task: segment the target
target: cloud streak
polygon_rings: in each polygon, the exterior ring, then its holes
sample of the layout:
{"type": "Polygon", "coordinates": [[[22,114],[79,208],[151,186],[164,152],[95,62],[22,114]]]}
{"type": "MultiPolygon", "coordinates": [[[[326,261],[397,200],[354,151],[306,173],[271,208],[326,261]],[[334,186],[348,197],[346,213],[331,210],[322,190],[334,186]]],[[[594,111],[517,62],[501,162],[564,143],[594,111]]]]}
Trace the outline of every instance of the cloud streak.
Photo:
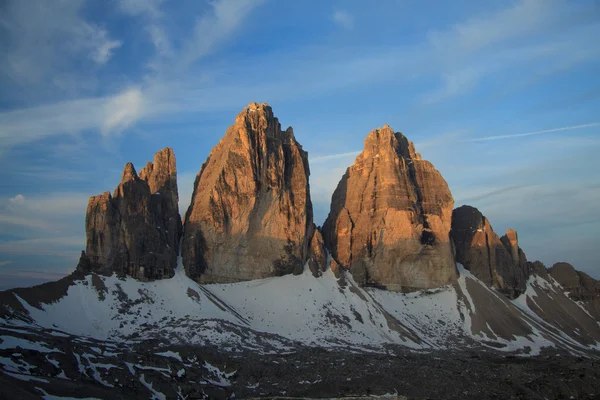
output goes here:
{"type": "Polygon", "coordinates": [[[309,161],[311,164],[315,164],[324,162],[332,160],[351,157],[355,157],[361,153],[361,151],[352,151],[354,152],[349,152],[343,153],[318,156],[313,157],[309,156],[309,161]]]}
{"type": "Polygon", "coordinates": [[[531,132],[516,134],[501,135],[484,137],[478,138],[468,139],[462,140],[465,142],[480,142],[500,140],[539,135],[556,132],[563,131],[582,129],[600,126],[600,122],[595,122],[593,123],[563,127],[531,132]]]}

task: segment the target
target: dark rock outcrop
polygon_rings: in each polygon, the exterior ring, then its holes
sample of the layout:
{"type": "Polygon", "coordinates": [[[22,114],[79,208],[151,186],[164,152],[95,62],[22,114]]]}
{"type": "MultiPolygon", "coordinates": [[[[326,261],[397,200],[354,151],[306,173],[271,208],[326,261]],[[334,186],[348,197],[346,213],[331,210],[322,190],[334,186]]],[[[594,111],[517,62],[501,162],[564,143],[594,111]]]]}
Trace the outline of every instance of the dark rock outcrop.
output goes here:
{"type": "Polygon", "coordinates": [[[178,245],[181,234],[181,222],[178,210],[178,196],[175,158],[172,149],[166,148],[155,154],[154,163],[148,163],[138,176],[132,163],[127,163],[124,169],[121,182],[112,195],[108,192],[90,198],[86,215],[86,250],[79,262],[78,269],[84,272],[116,273],[120,275],[129,275],[141,280],[156,279],[173,276],[178,254],[178,245]]]}
{"type": "Polygon", "coordinates": [[[251,103],[237,116],[236,120],[210,154],[197,176],[191,203],[186,215],[182,250],[183,262],[188,276],[202,283],[220,283],[250,280],[301,272],[308,257],[308,251],[314,228],[308,178],[309,170],[307,154],[295,139],[292,128],[282,131],[278,119],[274,117],[271,107],[266,104],[251,103]]]}
{"type": "Polygon", "coordinates": [[[460,263],[476,277],[488,285],[495,288],[510,298],[514,298],[524,291],[528,274],[527,261],[524,254],[518,245],[516,232],[509,230],[502,240],[495,233],[486,217],[481,214],[476,208],[464,205],[454,210],[452,214],[452,229],[450,233],[455,246],[456,256],[456,261],[460,263]]]}
{"type": "Polygon", "coordinates": [[[600,282],[594,279],[584,272],[578,271],[570,264],[565,262],[557,262],[548,271],[551,277],[555,279],[565,290],[570,298],[577,301],[587,301],[600,299],[600,282]]]}
{"type": "Polygon", "coordinates": [[[527,262],[527,268],[529,272],[530,270],[530,275],[535,275],[539,276],[545,280],[550,282],[548,271],[544,264],[542,262],[538,261],[533,261],[535,262],[527,262]]]}
{"type": "Polygon", "coordinates": [[[356,159],[354,165],[348,168],[333,194],[330,213],[323,227],[324,241],[339,265],[350,270],[353,277],[359,284],[383,287],[396,291],[406,291],[437,287],[454,282],[457,276],[449,235],[453,203],[453,199],[446,182],[432,164],[422,159],[404,135],[395,132],[387,125],[368,134],[364,142],[364,150],[356,159]]]}

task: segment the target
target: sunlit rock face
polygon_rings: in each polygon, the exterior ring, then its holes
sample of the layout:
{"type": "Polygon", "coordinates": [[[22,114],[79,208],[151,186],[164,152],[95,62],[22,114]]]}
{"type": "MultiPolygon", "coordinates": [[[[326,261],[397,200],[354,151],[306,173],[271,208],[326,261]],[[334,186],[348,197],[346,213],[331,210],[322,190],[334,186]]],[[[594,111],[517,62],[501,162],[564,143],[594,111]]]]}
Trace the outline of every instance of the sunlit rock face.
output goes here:
{"type": "MultiPolygon", "coordinates": [[[[244,281],[301,272],[308,258],[309,246],[315,230],[309,187],[309,168],[307,154],[296,140],[291,127],[283,131],[270,106],[266,104],[250,103],[237,117],[234,123],[211,152],[196,178],[191,204],[186,214],[182,253],[186,274],[199,282],[208,283],[244,281]]],[[[322,258],[316,255],[313,259],[320,263],[322,258]]],[[[309,247],[315,252],[317,245],[309,247]]]]}
{"type": "Polygon", "coordinates": [[[364,142],[364,149],[342,178],[333,194],[330,212],[323,228],[325,242],[337,264],[348,269],[359,284],[384,287],[390,290],[403,291],[438,287],[454,282],[457,275],[449,234],[453,204],[453,199],[446,182],[430,162],[423,160],[415,151],[414,146],[402,133],[396,133],[387,125],[369,133],[364,142]]]}
{"type": "Polygon", "coordinates": [[[89,199],[86,215],[86,250],[77,269],[106,273],[116,272],[120,275],[129,275],[141,280],[159,279],[173,276],[178,254],[178,245],[181,234],[181,221],[178,210],[178,202],[176,162],[172,149],[166,148],[155,154],[154,163],[149,163],[137,174],[132,163],[127,163],[124,169],[121,181],[111,196],[109,191],[89,199]]]}
{"type": "Polygon", "coordinates": [[[453,211],[451,236],[455,245],[456,255],[456,261],[460,263],[474,275],[489,286],[495,288],[510,298],[514,298],[524,292],[529,269],[525,255],[518,246],[517,235],[515,231],[509,230],[506,235],[501,238],[494,232],[488,220],[476,208],[469,206],[461,206],[453,211]]]}

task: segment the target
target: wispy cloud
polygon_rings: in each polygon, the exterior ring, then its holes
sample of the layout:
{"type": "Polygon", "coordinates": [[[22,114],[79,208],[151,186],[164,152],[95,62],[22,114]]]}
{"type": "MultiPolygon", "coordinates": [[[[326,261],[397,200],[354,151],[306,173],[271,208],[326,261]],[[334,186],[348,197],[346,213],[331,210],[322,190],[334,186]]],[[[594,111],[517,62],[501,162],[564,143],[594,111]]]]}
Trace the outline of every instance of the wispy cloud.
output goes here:
{"type": "Polygon", "coordinates": [[[80,193],[50,193],[31,197],[18,194],[9,198],[0,198],[0,233],[5,234],[38,236],[42,233],[59,236],[70,235],[74,231],[83,232],[83,219],[89,195],[80,193]],[[80,221],[82,225],[76,228],[72,225],[74,220],[80,221]]]}
{"type": "Polygon", "coordinates": [[[462,55],[482,50],[493,45],[497,45],[531,33],[543,28],[549,28],[556,19],[560,17],[557,11],[557,7],[563,1],[545,0],[520,0],[509,6],[483,16],[472,17],[466,21],[455,24],[450,30],[430,32],[428,37],[431,44],[442,53],[446,54],[450,53],[462,55]]]}
{"type": "MultiPolygon", "coordinates": [[[[472,17],[445,30],[436,30],[429,32],[427,43],[431,52],[431,62],[440,68],[442,87],[422,96],[422,103],[428,105],[452,99],[472,91],[488,78],[513,69],[517,71],[527,65],[540,64],[535,73],[525,79],[529,81],[549,76],[562,70],[571,68],[599,55],[598,51],[580,38],[588,35],[589,26],[593,27],[592,31],[597,32],[598,28],[593,19],[585,16],[594,14],[593,6],[580,4],[573,5],[563,0],[519,0],[508,6],[486,14],[472,17]]],[[[507,84],[512,86],[516,83],[509,80],[507,84]]]]}
{"type": "Polygon", "coordinates": [[[0,113],[0,149],[4,150],[13,146],[27,143],[55,135],[76,134],[88,130],[100,131],[105,136],[114,133],[118,133],[129,127],[145,114],[144,103],[144,95],[139,88],[129,88],[113,96],[90,98],[83,98],[69,101],[59,102],[49,105],[0,113]]]}
{"type": "Polygon", "coordinates": [[[334,23],[344,29],[350,30],[354,28],[354,17],[348,11],[342,10],[335,10],[332,15],[331,18],[334,23]]]}
{"type": "Polygon", "coordinates": [[[143,95],[140,89],[136,88],[131,88],[108,100],[104,108],[105,114],[103,119],[102,134],[106,136],[115,132],[121,132],[136,122],[139,118],[143,116],[144,110],[144,102],[143,95]]]}
{"type": "Polygon", "coordinates": [[[261,5],[265,0],[217,0],[210,3],[211,10],[198,18],[195,25],[192,38],[185,46],[183,52],[180,57],[184,67],[188,67],[199,59],[209,54],[214,51],[216,46],[223,44],[241,25],[245,18],[257,7],[261,5]]]}
{"type": "Polygon", "coordinates": [[[58,237],[47,237],[27,239],[17,240],[0,240],[0,254],[23,255],[36,255],[67,256],[69,249],[72,254],[76,254],[81,249],[85,248],[85,235],[80,236],[58,237]]]}
{"type": "Polygon", "coordinates": [[[323,155],[319,156],[315,156],[313,157],[309,155],[309,160],[311,164],[312,165],[323,162],[338,159],[345,158],[349,158],[357,156],[362,151],[352,151],[354,152],[350,152],[335,154],[323,155]]]}
{"type": "Polygon", "coordinates": [[[4,261],[0,261],[0,267],[3,267],[11,264],[14,262],[11,260],[2,260],[4,261]]]}
{"type": "MultiPolygon", "coordinates": [[[[82,61],[88,60],[98,65],[106,64],[123,41],[113,38],[106,29],[91,22],[84,16],[82,10],[85,4],[84,0],[72,0],[49,3],[42,0],[23,1],[9,0],[3,3],[0,19],[0,31],[3,37],[10,41],[10,46],[3,47],[3,61],[0,65],[0,73],[23,85],[40,85],[54,82],[55,78],[72,79],[75,72],[68,61],[75,59],[82,61]]],[[[78,78],[82,77],[81,73],[77,73],[78,78]]]]}
{"type": "Polygon", "coordinates": [[[450,73],[444,73],[442,78],[443,82],[443,86],[439,89],[431,93],[425,94],[422,98],[422,102],[425,104],[431,104],[440,102],[452,98],[469,91],[476,86],[481,77],[481,71],[471,67],[466,67],[466,68],[450,73]]]}
{"type": "Polygon", "coordinates": [[[511,139],[530,136],[540,135],[562,131],[574,130],[595,127],[600,126],[600,122],[594,122],[596,123],[591,123],[579,125],[563,127],[531,132],[515,134],[501,135],[492,136],[469,139],[462,140],[465,142],[479,142],[499,140],[507,139],[511,139]]]}

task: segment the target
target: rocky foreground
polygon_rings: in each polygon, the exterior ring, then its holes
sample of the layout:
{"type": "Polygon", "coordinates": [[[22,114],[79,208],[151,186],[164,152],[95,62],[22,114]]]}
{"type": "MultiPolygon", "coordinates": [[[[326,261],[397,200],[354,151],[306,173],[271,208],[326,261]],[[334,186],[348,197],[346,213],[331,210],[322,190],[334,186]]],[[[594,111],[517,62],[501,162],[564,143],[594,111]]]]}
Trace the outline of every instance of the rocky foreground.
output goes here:
{"type": "Polygon", "coordinates": [[[201,285],[187,277],[179,264],[173,278],[148,283],[115,276],[77,275],[37,287],[0,292],[0,398],[38,398],[46,394],[52,398],[182,398],[321,397],[392,395],[420,398],[588,398],[598,394],[599,326],[582,305],[564,294],[564,288],[549,277],[529,278],[524,294],[510,301],[461,268],[457,283],[437,289],[404,294],[373,288],[361,288],[346,271],[339,279],[329,270],[316,280],[307,265],[301,274],[240,283],[201,285]]]}
{"type": "Polygon", "coordinates": [[[55,331],[42,331],[1,327],[0,334],[5,341],[13,340],[18,346],[10,351],[0,350],[0,356],[11,361],[14,371],[4,370],[0,375],[0,398],[15,399],[61,398],[138,399],[203,399],[249,398],[256,397],[332,398],[357,396],[408,399],[507,399],[515,398],[538,399],[583,399],[599,397],[600,363],[596,358],[576,357],[562,351],[548,350],[533,358],[516,357],[488,349],[473,348],[469,351],[410,351],[403,347],[390,345],[378,350],[331,349],[298,345],[286,352],[260,353],[248,350],[224,351],[222,347],[170,345],[158,341],[109,342],[65,335],[55,331]]]}

